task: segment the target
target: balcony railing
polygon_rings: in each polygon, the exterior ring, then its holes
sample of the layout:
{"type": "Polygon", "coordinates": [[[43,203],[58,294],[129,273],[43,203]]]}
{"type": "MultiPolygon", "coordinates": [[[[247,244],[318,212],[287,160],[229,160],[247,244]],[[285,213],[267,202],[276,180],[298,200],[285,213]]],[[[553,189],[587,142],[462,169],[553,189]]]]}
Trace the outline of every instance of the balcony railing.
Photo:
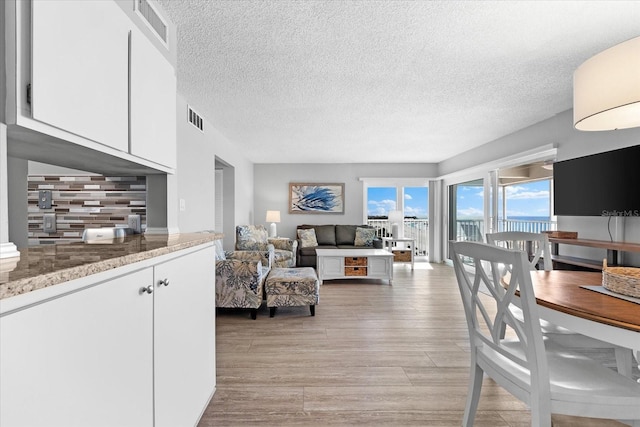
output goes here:
{"type": "MultiPolygon", "coordinates": [[[[517,231],[537,233],[544,231],[557,229],[557,222],[553,221],[537,220],[504,220],[500,219],[498,223],[499,231],[517,231]]],[[[485,241],[485,229],[483,220],[472,220],[466,219],[457,221],[456,232],[456,240],[463,241],[485,241]]]]}
{"type": "Polygon", "coordinates": [[[456,241],[471,241],[484,242],[484,220],[474,220],[467,219],[463,220],[456,220],[456,241]]]}
{"type": "Polygon", "coordinates": [[[537,233],[550,230],[557,230],[557,221],[531,220],[516,220],[508,219],[506,220],[499,220],[499,231],[519,231],[537,233]]]}
{"type": "MultiPolygon", "coordinates": [[[[414,255],[419,256],[424,256],[428,255],[428,219],[413,219],[405,218],[403,230],[405,238],[410,238],[415,240],[414,255]]],[[[391,237],[391,227],[389,221],[386,219],[368,219],[367,224],[375,228],[377,237],[391,237]]]]}
{"type": "MultiPolygon", "coordinates": [[[[427,256],[429,243],[428,238],[428,219],[411,219],[405,218],[404,223],[404,237],[414,239],[416,243],[414,248],[416,256],[427,256]]],[[[499,231],[521,231],[538,233],[544,231],[557,229],[557,224],[555,221],[533,220],[504,220],[500,219],[498,223],[499,231]]],[[[456,224],[456,240],[475,241],[485,242],[485,229],[483,220],[466,220],[458,220],[456,224]]],[[[375,228],[377,237],[391,237],[391,227],[387,219],[368,219],[367,224],[375,228]]]]}

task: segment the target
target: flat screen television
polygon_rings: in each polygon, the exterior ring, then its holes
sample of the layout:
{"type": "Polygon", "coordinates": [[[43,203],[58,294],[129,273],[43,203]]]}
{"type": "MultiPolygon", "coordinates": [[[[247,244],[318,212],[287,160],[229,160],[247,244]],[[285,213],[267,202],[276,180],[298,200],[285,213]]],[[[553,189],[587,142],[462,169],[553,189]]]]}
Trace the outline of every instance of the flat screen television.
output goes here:
{"type": "Polygon", "coordinates": [[[629,147],[554,163],[554,215],[579,216],[640,216],[640,145],[629,147]]]}

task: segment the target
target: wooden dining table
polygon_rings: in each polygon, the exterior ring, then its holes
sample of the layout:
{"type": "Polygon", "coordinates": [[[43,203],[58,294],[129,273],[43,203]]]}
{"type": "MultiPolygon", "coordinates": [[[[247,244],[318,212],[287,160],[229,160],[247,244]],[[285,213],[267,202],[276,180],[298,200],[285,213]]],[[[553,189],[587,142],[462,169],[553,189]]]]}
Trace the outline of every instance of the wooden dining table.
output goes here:
{"type": "Polygon", "coordinates": [[[602,285],[602,272],[596,272],[557,270],[552,271],[531,271],[533,285],[540,318],[571,330],[575,332],[618,345],[640,351],[640,304],[613,296],[580,287],[602,285]]]}

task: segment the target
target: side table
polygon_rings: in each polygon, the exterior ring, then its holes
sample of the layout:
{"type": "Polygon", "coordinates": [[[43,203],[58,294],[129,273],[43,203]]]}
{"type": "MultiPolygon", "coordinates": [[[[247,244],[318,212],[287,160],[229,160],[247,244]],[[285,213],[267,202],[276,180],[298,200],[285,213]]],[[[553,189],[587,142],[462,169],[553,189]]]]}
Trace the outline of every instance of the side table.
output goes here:
{"type": "Polygon", "coordinates": [[[415,239],[409,238],[404,238],[382,237],[383,244],[383,248],[394,254],[394,263],[396,262],[411,263],[411,269],[414,270],[414,261],[415,239]],[[397,243],[404,243],[405,249],[398,248],[397,243]]]}

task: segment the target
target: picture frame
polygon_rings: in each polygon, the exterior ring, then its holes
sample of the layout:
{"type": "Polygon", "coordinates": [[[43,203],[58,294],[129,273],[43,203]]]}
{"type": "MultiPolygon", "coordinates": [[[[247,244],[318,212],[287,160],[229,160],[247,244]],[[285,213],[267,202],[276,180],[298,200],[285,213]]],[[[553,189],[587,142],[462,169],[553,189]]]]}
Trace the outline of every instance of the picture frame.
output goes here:
{"type": "Polygon", "coordinates": [[[289,183],[289,214],[344,214],[344,183],[289,183]]]}

